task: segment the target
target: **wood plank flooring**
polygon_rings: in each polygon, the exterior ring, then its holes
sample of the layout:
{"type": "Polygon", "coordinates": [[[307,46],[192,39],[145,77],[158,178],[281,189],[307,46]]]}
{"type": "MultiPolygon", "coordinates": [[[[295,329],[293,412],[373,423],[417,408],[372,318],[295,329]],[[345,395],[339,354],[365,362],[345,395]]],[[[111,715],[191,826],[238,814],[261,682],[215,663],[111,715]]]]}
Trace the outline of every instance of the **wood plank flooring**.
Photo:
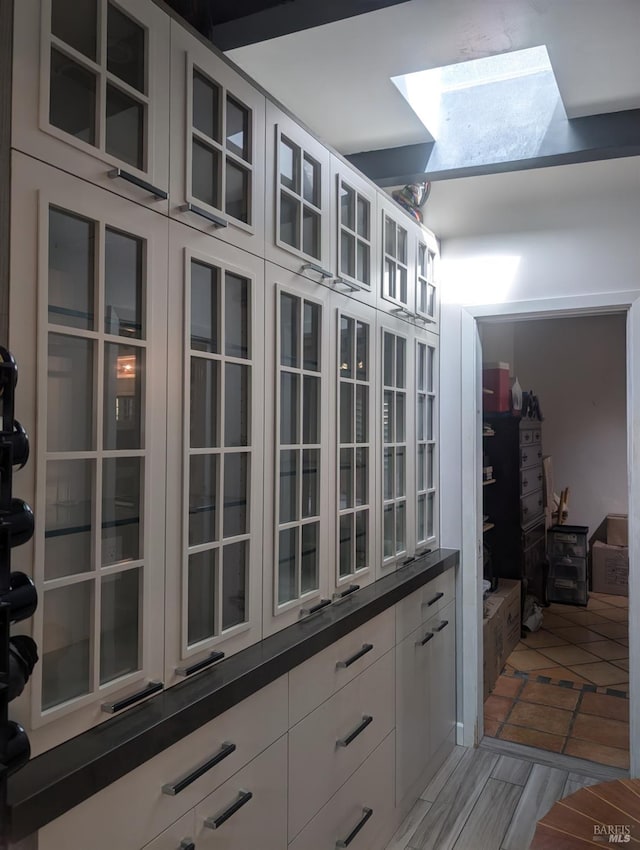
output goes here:
{"type": "Polygon", "coordinates": [[[474,749],[457,747],[427,787],[385,850],[527,850],[535,832],[536,825],[556,801],[584,787],[628,775],[625,771],[609,768],[579,759],[542,752],[529,747],[498,742],[488,742],[486,738],[481,747],[474,749]]]}

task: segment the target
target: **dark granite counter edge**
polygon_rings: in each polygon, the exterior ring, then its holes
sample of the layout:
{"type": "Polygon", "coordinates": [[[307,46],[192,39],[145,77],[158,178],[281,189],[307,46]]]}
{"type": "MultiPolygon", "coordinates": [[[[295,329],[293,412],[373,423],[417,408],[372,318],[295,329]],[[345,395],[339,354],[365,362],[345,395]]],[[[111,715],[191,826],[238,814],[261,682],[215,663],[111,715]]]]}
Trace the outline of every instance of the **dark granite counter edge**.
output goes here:
{"type": "Polygon", "coordinates": [[[170,688],[141,704],[33,759],[9,780],[9,800],[12,841],[18,841],[53,820],[175,743],[413,592],[443,572],[459,564],[459,552],[441,549],[419,557],[405,566],[301,621],[220,662],[214,667],[170,688]]]}

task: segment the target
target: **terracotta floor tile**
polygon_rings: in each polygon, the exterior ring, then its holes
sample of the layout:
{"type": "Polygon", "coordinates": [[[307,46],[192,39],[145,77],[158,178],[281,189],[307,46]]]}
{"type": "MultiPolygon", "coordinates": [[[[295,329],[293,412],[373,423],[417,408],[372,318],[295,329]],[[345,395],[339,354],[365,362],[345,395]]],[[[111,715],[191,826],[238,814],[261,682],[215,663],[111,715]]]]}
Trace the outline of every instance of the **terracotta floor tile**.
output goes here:
{"type": "Polygon", "coordinates": [[[627,638],[629,632],[627,624],[608,621],[609,622],[594,624],[591,628],[598,633],[606,637],[616,639],[627,638]]]}
{"type": "Polygon", "coordinates": [[[513,648],[512,652],[517,652],[529,649],[530,647],[526,644],[521,641],[513,648]]]}
{"type": "Polygon", "coordinates": [[[520,695],[520,699],[527,702],[534,703],[570,710],[574,710],[578,702],[580,691],[549,684],[543,684],[535,682],[527,682],[520,695]]]}
{"type": "Polygon", "coordinates": [[[501,725],[501,722],[492,718],[485,717],[484,722],[484,735],[491,737],[497,737],[498,731],[501,725]]]}
{"type": "Polygon", "coordinates": [[[622,608],[610,607],[606,612],[602,612],[602,620],[616,621],[621,622],[628,622],[628,609],[622,608]]]}
{"type": "MultiPolygon", "coordinates": [[[[625,750],[629,748],[629,723],[579,712],[576,716],[571,732],[571,737],[625,750]]],[[[611,699],[621,699],[612,696],[611,699]]]]}
{"type": "Polygon", "coordinates": [[[627,596],[609,594],[607,595],[601,595],[600,598],[605,601],[609,604],[615,606],[615,607],[628,608],[629,601],[627,596]]]}
{"type": "Polygon", "coordinates": [[[555,682],[564,679],[570,679],[573,674],[570,670],[559,665],[555,665],[557,666],[535,670],[531,673],[531,677],[535,682],[538,676],[542,676],[550,678],[555,682]]]}
{"type": "Polygon", "coordinates": [[[629,672],[629,662],[628,658],[626,659],[617,659],[612,661],[613,664],[628,672],[629,672]]]}
{"type": "Polygon", "coordinates": [[[507,661],[518,670],[526,672],[531,671],[549,666],[549,659],[539,653],[535,650],[524,650],[511,654],[507,661]]]}
{"type": "Polygon", "coordinates": [[[525,702],[520,700],[515,703],[508,719],[511,726],[521,726],[531,729],[562,736],[567,736],[573,715],[571,711],[544,705],[525,702]]]}
{"type": "Polygon", "coordinates": [[[555,752],[561,752],[565,739],[561,736],[547,733],[536,730],[505,724],[499,734],[500,739],[523,744],[530,746],[555,752]]]}
{"type": "MultiPolygon", "coordinates": [[[[595,641],[602,640],[602,635],[598,632],[582,626],[573,625],[568,627],[552,627],[553,633],[574,644],[580,644],[595,641]]],[[[615,627],[617,624],[609,622],[605,622],[603,627],[615,627]]],[[[597,624],[592,627],[594,629],[601,624],[597,624]]]]}
{"type": "Polygon", "coordinates": [[[590,652],[606,660],[615,660],[628,658],[628,648],[620,645],[617,641],[609,640],[588,643],[589,652],[590,652]]]}
{"type": "Polygon", "coordinates": [[[592,761],[624,769],[629,769],[629,753],[623,750],[596,744],[592,742],[569,738],[564,749],[565,754],[592,761]]]}
{"type": "Polygon", "coordinates": [[[525,680],[521,678],[511,677],[502,675],[498,677],[496,684],[491,695],[516,698],[519,694],[525,684],[525,680]]]}
{"type": "Polygon", "coordinates": [[[572,624],[563,617],[549,612],[549,608],[543,612],[543,628],[548,629],[558,627],[568,626],[572,624]]]}
{"type": "Polygon", "coordinates": [[[625,638],[615,638],[616,642],[627,648],[629,647],[629,642],[628,637],[623,637],[625,638]]]}
{"type": "Polygon", "coordinates": [[[569,644],[566,640],[545,629],[540,629],[539,631],[530,633],[521,642],[528,648],[540,649],[544,647],[565,645],[569,644]]]}
{"type": "Polygon", "coordinates": [[[502,722],[510,712],[514,702],[511,698],[492,694],[485,700],[484,707],[484,711],[485,717],[502,722]]]}
{"type": "Polygon", "coordinates": [[[604,599],[602,594],[594,593],[590,593],[587,606],[587,610],[593,610],[591,611],[601,610],[605,610],[611,606],[609,602],[604,599]]]}
{"type": "Polygon", "coordinates": [[[557,647],[547,647],[540,649],[541,653],[560,665],[568,666],[599,661],[599,657],[575,645],[568,645],[557,647]]]}
{"type": "Polygon", "coordinates": [[[577,665],[572,665],[571,670],[580,676],[583,676],[596,685],[609,686],[628,682],[628,674],[624,671],[610,663],[603,661],[602,662],[577,665]]]}
{"type": "MultiPolygon", "coordinates": [[[[608,619],[600,612],[587,611],[585,608],[575,608],[562,615],[566,619],[577,625],[581,625],[586,626],[592,623],[602,622],[608,619]]],[[[617,611],[622,609],[610,608],[609,611],[617,611]]]]}
{"type": "Polygon", "coordinates": [[[629,723],[629,700],[623,698],[601,694],[584,692],[580,701],[579,712],[582,714],[589,714],[629,723]]]}

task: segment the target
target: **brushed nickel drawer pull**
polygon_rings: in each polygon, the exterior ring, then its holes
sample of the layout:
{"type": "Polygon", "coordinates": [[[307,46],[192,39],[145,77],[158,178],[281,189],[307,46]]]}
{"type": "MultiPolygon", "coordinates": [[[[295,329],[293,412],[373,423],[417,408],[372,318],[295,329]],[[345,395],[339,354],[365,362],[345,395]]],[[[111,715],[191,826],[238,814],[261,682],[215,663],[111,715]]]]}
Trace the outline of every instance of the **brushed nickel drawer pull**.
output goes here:
{"type": "Polygon", "coordinates": [[[336,743],[336,747],[348,747],[353,741],[356,738],[370,725],[373,720],[373,716],[364,715],[362,721],[349,735],[342,739],[339,739],[336,743]]]}
{"type": "Polygon", "coordinates": [[[165,200],[168,198],[168,193],[161,189],[127,171],[120,168],[116,168],[108,171],[108,177],[112,179],[120,178],[142,189],[147,191],[158,199],[165,200]]]}
{"type": "Polygon", "coordinates": [[[338,850],[342,850],[342,848],[347,848],[373,814],[373,810],[367,807],[363,807],[363,816],[355,827],[346,839],[340,840],[337,841],[335,846],[338,850]]]}
{"type": "Polygon", "coordinates": [[[374,648],[373,644],[365,643],[360,650],[346,660],[337,662],[336,665],[336,669],[346,669],[374,648]]]}
{"type": "Polygon", "coordinates": [[[236,745],[230,742],[224,742],[221,746],[220,750],[210,759],[200,765],[191,772],[187,774],[174,783],[168,783],[162,786],[162,792],[167,795],[174,796],[178,794],[203,775],[230,755],[236,750],[236,745]]]}
{"type": "Polygon", "coordinates": [[[226,228],[228,225],[228,221],[222,217],[208,211],[198,206],[191,203],[187,203],[181,206],[181,211],[190,212],[210,222],[218,227],[226,228]]]}
{"type": "Polygon", "coordinates": [[[302,270],[306,272],[306,270],[315,272],[319,275],[324,279],[328,279],[334,277],[333,273],[323,268],[319,265],[311,262],[308,262],[302,265],[302,270]]]}
{"type": "Polygon", "coordinates": [[[240,790],[239,795],[237,800],[226,808],[222,813],[215,817],[206,818],[204,826],[211,829],[217,829],[247,803],[251,800],[253,796],[252,792],[240,790]]]}

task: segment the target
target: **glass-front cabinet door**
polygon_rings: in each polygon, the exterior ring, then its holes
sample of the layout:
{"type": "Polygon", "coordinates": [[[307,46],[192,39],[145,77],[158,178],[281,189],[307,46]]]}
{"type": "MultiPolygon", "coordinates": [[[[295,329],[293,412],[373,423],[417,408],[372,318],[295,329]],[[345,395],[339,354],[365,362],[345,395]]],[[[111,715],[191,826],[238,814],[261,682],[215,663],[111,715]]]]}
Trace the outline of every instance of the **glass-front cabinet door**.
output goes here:
{"type": "Polygon", "coordinates": [[[439,382],[438,337],[431,333],[419,333],[415,340],[415,354],[416,362],[415,381],[416,403],[416,453],[415,457],[416,479],[416,547],[418,551],[436,548],[439,534],[439,419],[438,390],[439,382]]]}
{"type": "Polygon", "coordinates": [[[260,639],[260,609],[262,554],[262,456],[264,365],[263,348],[263,262],[247,253],[176,222],[171,223],[170,315],[184,320],[169,337],[169,411],[167,549],[167,682],[185,677],[260,639]]]}
{"type": "Polygon", "coordinates": [[[422,229],[418,232],[417,241],[417,260],[415,270],[415,295],[416,299],[415,308],[416,316],[427,325],[429,331],[438,333],[439,323],[440,302],[437,281],[437,270],[439,255],[437,242],[434,236],[428,231],[422,229]]]}
{"type": "Polygon", "coordinates": [[[25,199],[16,205],[14,224],[25,224],[19,239],[23,255],[30,251],[39,258],[37,274],[22,276],[18,267],[32,262],[26,257],[17,259],[16,275],[24,287],[11,318],[12,348],[20,363],[33,363],[33,353],[26,350],[37,343],[36,382],[19,393],[36,447],[34,574],[40,599],[34,622],[34,634],[42,655],[31,679],[31,726],[38,728],[34,746],[57,742],[53,721],[72,715],[71,728],[78,732],[117,711],[119,698],[162,689],[162,620],[156,615],[163,602],[164,546],[156,527],[164,512],[164,480],[165,428],[156,411],[165,410],[166,268],[163,262],[167,225],[162,218],[42,164],[16,155],[13,168],[25,199]],[[20,314],[28,304],[34,314],[20,314]],[[35,407],[28,409],[31,391],[35,407]]]}
{"type": "Polygon", "coordinates": [[[379,223],[381,238],[380,258],[381,272],[381,280],[379,289],[378,308],[412,320],[415,316],[415,277],[416,233],[420,228],[389,199],[379,196],[379,223]]]}
{"type": "Polygon", "coordinates": [[[167,95],[169,83],[169,17],[150,0],[127,0],[126,6],[107,0],[26,0],[15,4],[14,79],[19,80],[20,96],[13,99],[12,146],[137,202],[166,213],[169,169],[169,103],[167,95]]]}
{"type": "Polygon", "coordinates": [[[174,21],[171,28],[172,62],[172,127],[171,214],[186,223],[256,254],[262,254],[264,247],[264,140],[265,98],[202,42],[174,21]]]}

